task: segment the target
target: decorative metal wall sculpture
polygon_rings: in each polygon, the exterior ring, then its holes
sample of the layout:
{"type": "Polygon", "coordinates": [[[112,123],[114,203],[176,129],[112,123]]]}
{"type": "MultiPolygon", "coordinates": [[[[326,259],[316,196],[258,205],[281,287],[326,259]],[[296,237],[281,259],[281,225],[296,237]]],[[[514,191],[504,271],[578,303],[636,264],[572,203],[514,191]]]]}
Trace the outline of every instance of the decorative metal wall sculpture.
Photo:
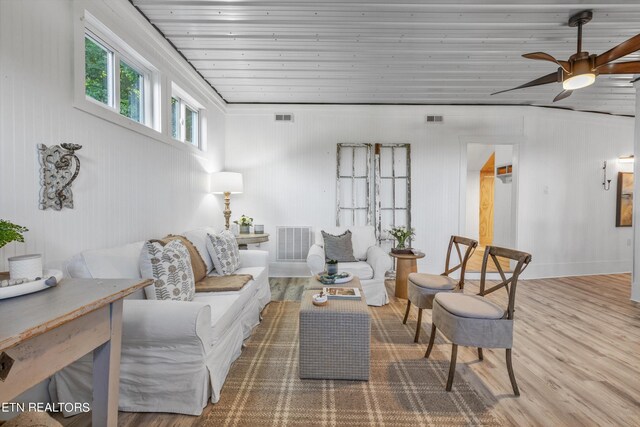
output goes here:
{"type": "Polygon", "coordinates": [[[38,144],[38,148],[40,167],[40,181],[41,187],[40,194],[39,209],[44,210],[48,208],[52,208],[56,210],[60,210],[64,207],[73,209],[73,194],[71,188],[71,184],[78,176],[80,169],[80,161],[74,152],[82,148],[82,145],[65,143],[48,147],[43,144],[38,144]]]}

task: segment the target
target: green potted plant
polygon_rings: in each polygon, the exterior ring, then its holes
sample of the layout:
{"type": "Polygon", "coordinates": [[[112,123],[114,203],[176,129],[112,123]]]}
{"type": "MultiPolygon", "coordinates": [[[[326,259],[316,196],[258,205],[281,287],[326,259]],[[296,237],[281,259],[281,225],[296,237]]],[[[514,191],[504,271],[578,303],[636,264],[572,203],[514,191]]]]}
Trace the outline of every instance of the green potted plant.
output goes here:
{"type": "Polygon", "coordinates": [[[338,261],[334,259],[330,259],[326,261],[326,266],[327,274],[330,275],[334,275],[338,274],[338,261]]]}
{"type": "Polygon", "coordinates": [[[386,231],[397,240],[397,244],[395,248],[392,249],[392,252],[397,253],[411,253],[412,249],[406,247],[407,241],[415,235],[414,229],[409,229],[404,226],[396,226],[386,231]]]}
{"type": "MultiPolygon", "coordinates": [[[[8,259],[9,263],[9,275],[10,279],[17,279],[34,280],[42,276],[42,256],[39,254],[30,254],[11,257],[8,259]]],[[[24,238],[23,233],[28,232],[27,228],[5,220],[0,219],[0,248],[1,248],[12,242],[24,242],[24,238]]]]}
{"type": "Polygon", "coordinates": [[[250,227],[252,226],[253,222],[253,218],[242,215],[238,220],[234,221],[234,223],[239,225],[240,230],[240,234],[249,234],[250,232],[250,227]]]}
{"type": "Polygon", "coordinates": [[[24,242],[24,238],[23,234],[29,230],[27,228],[13,223],[12,222],[0,219],[0,248],[12,242],[24,242]]]}

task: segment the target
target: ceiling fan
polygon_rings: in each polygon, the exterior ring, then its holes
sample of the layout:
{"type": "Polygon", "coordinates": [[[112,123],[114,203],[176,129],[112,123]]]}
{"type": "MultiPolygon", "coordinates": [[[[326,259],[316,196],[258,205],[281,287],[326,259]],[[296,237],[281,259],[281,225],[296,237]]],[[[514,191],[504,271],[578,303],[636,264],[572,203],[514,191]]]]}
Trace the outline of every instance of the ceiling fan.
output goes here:
{"type": "Polygon", "coordinates": [[[546,75],[517,87],[493,93],[493,95],[519,89],[553,83],[562,83],[564,89],[554,98],[553,103],[571,96],[573,90],[586,87],[594,83],[596,78],[600,74],[631,74],[640,73],[640,61],[635,61],[612,63],[614,61],[640,49],[640,33],[600,55],[590,54],[582,51],[582,27],[592,19],[592,12],[588,10],[573,15],[568,22],[569,27],[578,27],[577,52],[566,61],[558,60],[551,55],[543,52],[528,53],[521,56],[529,59],[542,60],[556,63],[559,67],[556,72],[546,75]]]}

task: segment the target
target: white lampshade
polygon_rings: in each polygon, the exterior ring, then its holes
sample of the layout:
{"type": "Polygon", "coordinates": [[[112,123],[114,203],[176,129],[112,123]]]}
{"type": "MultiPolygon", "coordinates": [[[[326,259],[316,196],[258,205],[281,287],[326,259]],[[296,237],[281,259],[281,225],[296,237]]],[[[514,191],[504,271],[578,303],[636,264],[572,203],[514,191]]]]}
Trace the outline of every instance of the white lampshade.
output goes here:
{"type": "Polygon", "coordinates": [[[227,192],[234,194],[243,193],[243,181],[241,173],[231,172],[216,172],[211,175],[211,192],[217,194],[223,194],[227,192]]]}

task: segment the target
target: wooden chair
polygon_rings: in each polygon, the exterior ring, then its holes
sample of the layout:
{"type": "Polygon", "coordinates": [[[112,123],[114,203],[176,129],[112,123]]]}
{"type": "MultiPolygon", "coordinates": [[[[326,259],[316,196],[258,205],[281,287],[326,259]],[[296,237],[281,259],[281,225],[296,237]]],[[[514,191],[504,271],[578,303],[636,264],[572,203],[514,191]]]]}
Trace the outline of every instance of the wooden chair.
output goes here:
{"type": "Polygon", "coordinates": [[[432,328],[430,339],[425,357],[428,358],[432,350],[437,328],[452,342],[452,350],[450,367],[446,390],[451,391],[455,371],[458,345],[478,347],[478,359],[483,360],[482,348],[506,348],[506,363],[513,390],[516,396],[520,395],[513,370],[511,348],[512,350],[516,286],[519,277],[531,261],[531,254],[515,250],[487,245],[483,259],[480,283],[480,291],[478,295],[454,294],[450,293],[436,295],[433,305],[432,328]],[[508,294],[508,306],[506,310],[485,298],[485,296],[504,287],[508,294]],[[486,280],[487,266],[489,259],[493,261],[502,280],[499,284],[486,289],[486,280]],[[511,277],[507,278],[497,258],[504,258],[517,262],[511,277]]]}
{"type": "Polygon", "coordinates": [[[431,309],[435,295],[440,292],[459,292],[463,291],[466,266],[469,259],[478,245],[477,241],[467,238],[459,236],[452,236],[450,240],[445,262],[445,270],[441,275],[422,273],[410,273],[408,277],[408,298],[406,311],[402,324],[406,324],[412,303],[418,307],[418,317],[414,342],[418,342],[421,329],[422,313],[423,309],[431,309]],[[452,250],[454,247],[458,256],[459,263],[451,267],[450,265],[452,250]],[[448,275],[460,269],[460,279],[452,278],[448,275]],[[460,246],[467,246],[463,256],[460,246]]]}

